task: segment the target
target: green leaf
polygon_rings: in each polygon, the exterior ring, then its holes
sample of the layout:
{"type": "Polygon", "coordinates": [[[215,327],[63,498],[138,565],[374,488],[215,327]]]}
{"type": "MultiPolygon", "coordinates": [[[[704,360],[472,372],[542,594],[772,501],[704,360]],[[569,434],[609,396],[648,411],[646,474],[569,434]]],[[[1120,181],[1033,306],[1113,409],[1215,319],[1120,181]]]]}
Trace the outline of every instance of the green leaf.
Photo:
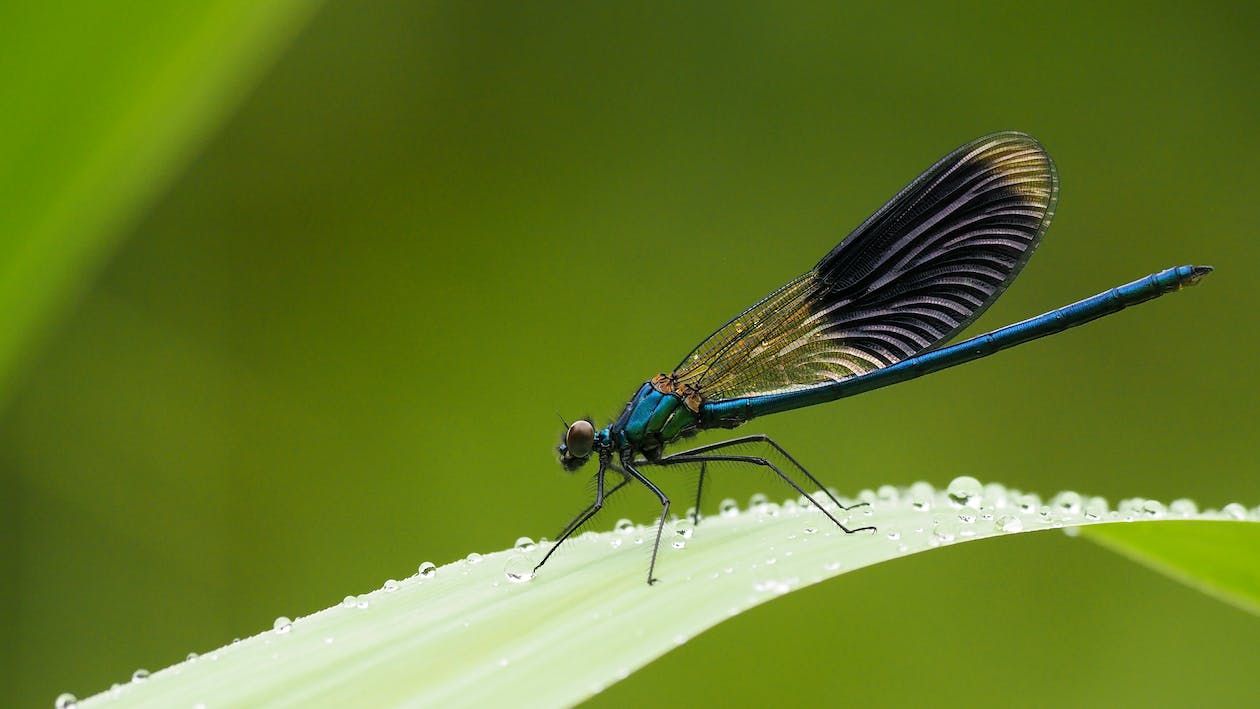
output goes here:
{"type": "MultiPolygon", "coordinates": [[[[1260,535],[1253,526],[1219,522],[1187,524],[1177,521],[1152,524],[1128,525],[1100,525],[1082,529],[1084,536],[1108,548],[1191,586],[1260,616],[1260,535]]],[[[1247,513],[1241,509],[1239,519],[1247,513]]]]}
{"type": "Polygon", "coordinates": [[[124,231],[173,178],[316,6],[311,0],[194,0],[186,3],[157,0],[83,1],[77,2],[15,2],[0,4],[0,23],[6,39],[0,57],[0,261],[0,402],[4,399],[25,354],[56,315],[82,291],[124,231]]]}
{"type": "MultiPolygon", "coordinates": [[[[1153,527],[1156,520],[1169,539],[1214,535],[1218,558],[1236,556],[1234,567],[1253,565],[1260,528],[1254,512],[1241,521],[1226,513],[1168,512],[1159,504],[1137,499],[1112,512],[1102,500],[1064,492],[1046,504],[1037,497],[959,477],[945,492],[921,482],[905,490],[889,486],[858,496],[869,505],[838,514],[850,526],[877,525],[877,533],[844,534],[815,508],[793,499],[781,505],[762,502],[742,511],[724,503],[724,513],[697,526],[677,520],[666,525],[654,587],[645,583],[655,526],[620,525],[610,533],[585,532],[566,544],[534,578],[529,575],[548,545],[518,544],[517,549],[479,555],[434,569],[424,564],[418,574],[297,621],[206,654],[93,698],[82,706],[164,707],[168,706],[349,705],[468,706],[573,704],[594,694],[715,624],[788,592],[863,567],[950,544],[1018,533],[1095,525],[1111,527],[1153,527]]],[[[1255,573],[1233,577],[1234,587],[1256,592],[1255,573]]]]}

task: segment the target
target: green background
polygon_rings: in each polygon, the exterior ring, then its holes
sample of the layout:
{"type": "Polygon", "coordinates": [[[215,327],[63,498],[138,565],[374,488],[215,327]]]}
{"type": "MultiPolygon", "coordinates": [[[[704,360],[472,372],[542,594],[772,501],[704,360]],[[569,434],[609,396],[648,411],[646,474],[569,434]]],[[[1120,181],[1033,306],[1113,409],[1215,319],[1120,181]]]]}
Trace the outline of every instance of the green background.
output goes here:
{"type": "MultiPolygon", "coordinates": [[[[1049,495],[1064,488],[1109,497],[1195,498],[1204,506],[1260,502],[1256,436],[1259,156],[1257,5],[1012,5],[670,4],[373,3],[331,0],[133,226],[101,269],[80,274],[81,297],[24,359],[0,410],[0,528],[6,695],[20,706],[48,704],[62,690],[84,695],[266,628],[277,615],[304,615],[434,563],[509,546],[519,535],[552,535],[587,500],[586,476],[565,477],[553,458],[562,416],[611,417],[641,381],[672,365],[715,326],[814,262],[895,191],[947,151],[985,132],[1016,127],[1040,137],[1060,166],[1059,214],[1036,258],[974,331],[1019,320],[1168,266],[1204,262],[1219,269],[1201,287],[972,365],[832,405],[778,415],[755,423],[841,491],[970,475],[1049,495]]],[[[1016,702],[1029,705],[1224,704],[1260,694],[1256,619],[1083,541],[1049,535],[950,548],[796,592],[715,628],[608,690],[594,705],[849,702],[875,706],[1016,702]]],[[[596,523],[652,516],[652,497],[629,493],[596,523]]],[[[710,496],[746,499],[764,480],[718,480],[710,496]]],[[[682,501],[686,480],[658,479],[682,501]]],[[[568,647],[558,658],[580,664],[582,647],[568,647]]]]}

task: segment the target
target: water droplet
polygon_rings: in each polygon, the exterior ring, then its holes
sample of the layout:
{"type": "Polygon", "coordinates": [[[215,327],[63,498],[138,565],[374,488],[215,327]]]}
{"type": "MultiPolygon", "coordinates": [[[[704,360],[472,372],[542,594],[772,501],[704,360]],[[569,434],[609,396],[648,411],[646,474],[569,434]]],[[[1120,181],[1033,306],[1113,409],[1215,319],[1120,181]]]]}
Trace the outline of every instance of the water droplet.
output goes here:
{"type": "Polygon", "coordinates": [[[890,528],[887,532],[887,538],[894,541],[899,540],[901,536],[901,534],[899,530],[895,528],[890,528]]]}
{"type": "Polygon", "coordinates": [[[132,679],[133,682],[142,682],[146,680],[150,677],[150,672],[146,669],[141,668],[133,672],[132,679]]]}
{"type": "Polygon", "coordinates": [[[684,522],[679,522],[675,527],[675,534],[679,537],[685,540],[692,538],[694,534],[694,528],[691,524],[684,522]]]}
{"type": "Polygon", "coordinates": [[[621,534],[629,534],[634,531],[635,527],[634,523],[630,519],[622,518],[617,521],[614,526],[615,531],[621,534]]]}
{"type": "Polygon", "coordinates": [[[976,478],[969,476],[959,476],[950,482],[948,489],[948,498],[951,504],[956,507],[968,507],[977,508],[981,505],[983,489],[980,483],[976,478]]]}
{"type": "Polygon", "coordinates": [[[804,534],[811,535],[816,533],[817,529],[813,527],[806,527],[802,530],[804,534]]]}
{"type": "Polygon", "coordinates": [[[731,498],[724,498],[719,505],[719,511],[722,516],[727,517],[735,516],[739,514],[739,508],[737,502],[731,498]]]}
{"type": "Polygon", "coordinates": [[[353,595],[348,595],[343,598],[342,606],[349,608],[354,607],[357,603],[356,599],[353,595]]]}
{"type": "Polygon", "coordinates": [[[1108,504],[1105,498],[1099,497],[1092,497],[1083,505],[1084,515],[1087,519],[1094,520],[1100,520],[1109,510],[1108,504]]]}
{"type": "Polygon", "coordinates": [[[622,540],[619,538],[611,538],[610,541],[610,545],[613,549],[618,548],[622,545],[622,540]]]}
{"type": "Polygon", "coordinates": [[[685,548],[686,544],[685,539],[681,538],[677,538],[672,541],[671,545],[673,549],[679,550],[685,548]]]}
{"type": "Polygon", "coordinates": [[[193,661],[199,658],[199,654],[195,652],[191,652],[187,654],[186,659],[188,661],[193,661]]]}
{"type": "Polygon", "coordinates": [[[522,536],[517,539],[513,547],[518,551],[527,552],[534,550],[537,545],[529,536],[522,536]]]}
{"type": "Polygon", "coordinates": [[[418,567],[418,575],[423,578],[432,578],[436,573],[437,569],[434,563],[426,561],[418,567]]]}
{"type": "Polygon", "coordinates": [[[78,699],[73,693],[66,692],[57,696],[54,703],[55,709],[71,709],[77,705],[78,699]]]}
{"type": "Polygon", "coordinates": [[[932,505],[932,501],[935,494],[934,488],[927,482],[920,481],[911,485],[909,489],[912,508],[918,511],[927,511],[931,509],[932,505]]]}
{"type": "Polygon", "coordinates": [[[1184,517],[1191,517],[1197,515],[1198,511],[1197,504],[1192,500],[1185,498],[1181,498],[1170,502],[1170,510],[1173,514],[1184,517]]]}
{"type": "Polygon", "coordinates": [[[278,616],[273,623],[273,630],[278,634],[282,634],[287,633],[291,630],[293,621],[289,618],[285,616],[278,616]]]}
{"type": "Polygon", "coordinates": [[[505,564],[504,573],[508,581],[515,583],[522,583],[530,581],[534,575],[534,565],[529,558],[521,555],[509,558],[505,564]]]}
{"type": "Polygon", "coordinates": [[[829,571],[833,571],[838,570],[841,566],[841,562],[837,561],[831,561],[833,562],[828,562],[824,565],[824,569],[829,571]]]}
{"type": "Polygon", "coordinates": [[[762,493],[754,493],[749,500],[749,509],[758,509],[768,504],[769,501],[768,496],[762,493]]]}
{"type": "Polygon", "coordinates": [[[641,536],[637,536],[633,539],[634,544],[641,545],[644,541],[642,537],[641,536]]]}
{"type": "Polygon", "coordinates": [[[887,503],[897,503],[900,498],[900,493],[897,487],[890,485],[881,485],[876,492],[876,496],[879,501],[887,503]]]}
{"type": "Polygon", "coordinates": [[[466,561],[471,564],[476,564],[481,562],[484,558],[482,554],[475,552],[471,552],[466,556],[466,561]]]}
{"type": "Polygon", "coordinates": [[[399,586],[399,582],[394,579],[388,579],[383,585],[383,590],[386,592],[394,592],[398,590],[399,586]]]}
{"type": "Polygon", "coordinates": [[[1156,518],[1163,517],[1165,513],[1165,508],[1163,504],[1155,500],[1144,500],[1140,508],[1143,515],[1149,518],[1156,518]]]}
{"type": "Polygon", "coordinates": [[[973,512],[969,510],[963,510],[958,515],[958,520],[964,524],[974,524],[977,519],[977,515],[973,512]]]}
{"type": "Polygon", "coordinates": [[[1222,513],[1231,519],[1236,520],[1245,520],[1247,516],[1247,510],[1242,504],[1235,502],[1226,504],[1222,509],[1222,513]]]}
{"type": "Polygon", "coordinates": [[[1039,495],[1031,494],[1020,494],[1015,497],[1015,502],[1018,509],[1022,512],[1028,514],[1037,513],[1041,508],[1041,501],[1039,495]]]}
{"type": "Polygon", "coordinates": [[[1023,531],[1023,522],[1019,517],[1012,515],[1002,515],[996,519],[994,527],[998,531],[1008,533],[1013,533],[1023,531]]]}
{"type": "Polygon", "coordinates": [[[999,483],[989,483],[984,486],[984,498],[990,502],[996,508],[1004,508],[1009,504],[1007,488],[999,483]]]}
{"type": "Polygon", "coordinates": [[[369,597],[366,593],[357,597],[356,602],[356,607],[359,609],[366,609],[370,606],[370,602],[369,597]]]}
{"type": "Polygon", "coordinates": [[[1053,505],[1061,515],[1072,517],[1080,514],[1082,507],[1082,498],[1078,493],[1071,491],[1065,491],[1060,493],[1054,498],[1053,505]]]}

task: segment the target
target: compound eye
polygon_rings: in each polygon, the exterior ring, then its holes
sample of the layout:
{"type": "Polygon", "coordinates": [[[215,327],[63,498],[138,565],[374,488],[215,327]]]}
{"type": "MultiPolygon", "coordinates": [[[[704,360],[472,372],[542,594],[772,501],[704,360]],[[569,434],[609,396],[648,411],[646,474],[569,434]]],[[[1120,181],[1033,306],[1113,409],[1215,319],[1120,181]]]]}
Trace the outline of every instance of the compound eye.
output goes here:
{"type": "Polygon", "coordinates": [[[579,420],[572,424],[566,432],[565,443],[569,455],[576,458],[585,458],[593,451],[595,432],[592,424],[585,420],[579,420]]]}

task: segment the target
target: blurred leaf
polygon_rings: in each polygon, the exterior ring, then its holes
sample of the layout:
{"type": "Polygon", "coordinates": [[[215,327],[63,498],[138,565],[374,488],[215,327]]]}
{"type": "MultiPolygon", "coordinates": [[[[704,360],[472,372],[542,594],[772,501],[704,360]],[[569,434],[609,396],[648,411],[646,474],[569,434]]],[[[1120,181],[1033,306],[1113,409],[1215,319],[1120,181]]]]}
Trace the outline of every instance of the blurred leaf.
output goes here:
{"type": "Polygon", "coordinates": [[[1103,525],[1082,529],[1083,535],[1110,549],[1207,593],[1260,616],[1260,530],[1254,525],[1241,525],[1224,522],[1189,524],[1171,522],[1164,524],[1121,525],[1103,525]]]}
{"type": "MultiPolygon", "coordinates": [[[[1120,522],[1130,515],[1106,510],[1098,497],[1083,505],[1080,497],[1066,492],[1044,507],[1037,498],[961,477],[944,492],[923,484],[861,497],[870,505],[842,513],[852,526],[877,525],[878,532],[844,535],[816,509],[794,500],[727,512],[703,522],[698,532],[682,521],[666,525],[655,587],[644,584],[655,525],[584,534],[567,543],[536,578],[528,578],[546,547],[527,545],[427,570],[293,623],[277,618],[276,628],[93,698],[81,706],[256,706],[265,704],[411,706],[569,705],[590,697],[706,629],[780,595],[856,569],[958,542],[1023,532],[1120,522]]],[[[1163,526],[1169,545],[1178,545],[1176,537],[1206,529],[1217,536],[1214,547],[1222,557],[1254,551],[1260,524],[1235,521],[1220,513],[1178,513],[1176,522],[1149,524],[1143,520],[1126,526],[1163,526]]],[[[1236,560],[1234,566],[1255,564],[1252,552],[1236,560]]]]}
{"type": "Polygon", "coordinates": [[[0,24],[5,47],[0,64],[0,198],[0,403],[4,400],[26,353],[60,310],[82,292],[121,234],[178,172],[316,6],[313,0],[254,2],[247,0],[198,0],[176,3],[142,0],[101,3],[87,0],[64,3],[13,2],[0,5],[0,24]]]}

